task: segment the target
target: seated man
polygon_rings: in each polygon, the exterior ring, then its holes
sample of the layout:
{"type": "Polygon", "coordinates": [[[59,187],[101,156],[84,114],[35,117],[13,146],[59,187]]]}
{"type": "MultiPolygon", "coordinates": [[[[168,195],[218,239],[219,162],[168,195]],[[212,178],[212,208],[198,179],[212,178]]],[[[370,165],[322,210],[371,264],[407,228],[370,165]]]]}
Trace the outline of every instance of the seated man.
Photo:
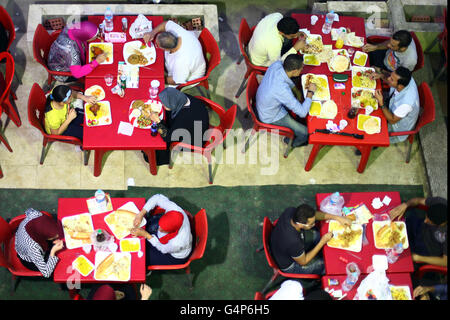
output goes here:
{"type": "Polygon", "coordinates": [[[439,197],[431,197],[429,198],[413,198],[391,210],[390,215],[391,220],[402,217],[404,213],[405,215],[408,235],[408,239],[412,253],[412,258],[414,262],[447,267],[447,200],[439,197]],[[414,208],[419,205],[424,205],[428,207],[428,212],[424,212],[416,208],[414,208]]]}
{"type": "MultiPolygon", "coordinates": [[[[394,132],[409,131],[414,129],[418,118],[420,107],[418,91],[417,86],[409,70],[403,67],[398,67],[395,71],[390,73],[389,77],[386,79],[386,83],[390,86],[388,107],[384,104],[383,97],[381,90],[377,90],[375,93],[375,97],[388,123],[388,132],[394,132]]],[[[390,137],[390,143],[392,144],[404,141],[409,137],[405,135],[403,136],[394,136],[390,137]]]]}
{"type": "Polygon", "coordinates": [[[376,44],[367,44],[363,46],[363,51],[369,53],[369,59],[372,66],[374,66],[377,71],[376,78],[380,78],[384,79],[388,76],[390,71],[394,71],[399,67],[404,67],[412,72],[417,64],[417,53],[415,44],[412,38],[411,33],[405,30],[399,30],[393,34],[392,38],[382,43],[376,44]]]}
{"type": "Polygon", "coordinates": [[[303,118],[307,116],[311,105],[311,99],[316,89],[316,85],[312,83],[309,85],[307,94],[303,103],[299,102],[292,90],[294,83],[290,78],[299,76],[303,67],[303,61],[302,56],[295,54],[289,54],[283,62],[279,61],[274,62],[267,70],[259,86],[256,96],[256,109],[261,122],[287,127],[293,130],[295,136],[292,146],[295,147],[306,145],[308,140],[307,127],[292,118],[289,114],[287,109],[292,110],[294,113],[303,118]]]}
{"type": "Polygon", "coordinates": [[[167,73],[165,81],[169,85],[175,86],[193,80],[197,79],[205,75],[206,65],[201,44],[194,34],[194,33],[186,30],[182,27],[172,21],[166,21],[159,25],[150,32],[144,35],[144,42],[152,41],[156,35],[155,45],[165,51],[165,66],[167,73]]]}
{"type": "Polygon", "coordinates": [[[322,248],[333,236],[332,232],[328,232],[319,239],[320,235],[319,231],[314,226],[316,220],[326,220],[333,219],[339,221],[341,224],[350,226],[352,221],[347,218],[324,213],[320,211],[316,211],[310,206],[306,204],[302,204],[297,208],[291,207],[286,209],[279,218],[272,232],[270,242],[270,247],[272,255],[278,266],[284,272],[302,274],[324,274],[324,267],[323,260],[319,257],[315,258],[322,248]]]}
{"type": "Polygon", "coordinates": [[[285,57],[290,54],[297,53],[305,44],[305,34],[298,31],[299,27],[295,19],[288,17],[283,17],[281,13],[274,13],[266,16],[258,23],[255,29],[248,45],[248,52],[250,60],[254,65],[267,67],[276,61],[282,59],[283,61],[285,57]],[[292,46],[291,43],[292,39],[298,38],[302,38],[293,45],[284,55],[281,50],[292,46]]]}

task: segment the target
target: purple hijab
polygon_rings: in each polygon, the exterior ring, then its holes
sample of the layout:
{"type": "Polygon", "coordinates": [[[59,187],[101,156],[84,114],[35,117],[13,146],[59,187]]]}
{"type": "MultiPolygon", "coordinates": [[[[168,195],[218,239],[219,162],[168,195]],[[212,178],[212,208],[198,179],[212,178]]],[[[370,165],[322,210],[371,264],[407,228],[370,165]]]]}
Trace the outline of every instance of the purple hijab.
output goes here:
{"type": "Polygon", "coordinates": [[[87,41],[92,38],[97,34],[98,30],[97,25],[91,22],[87,21],[82,22],[73,24],[68,31],[68,35],[70,39],[76,42],[80,51],[81,55],[82,64],[85,64],[85,57],[87,45],[87,41]]]}

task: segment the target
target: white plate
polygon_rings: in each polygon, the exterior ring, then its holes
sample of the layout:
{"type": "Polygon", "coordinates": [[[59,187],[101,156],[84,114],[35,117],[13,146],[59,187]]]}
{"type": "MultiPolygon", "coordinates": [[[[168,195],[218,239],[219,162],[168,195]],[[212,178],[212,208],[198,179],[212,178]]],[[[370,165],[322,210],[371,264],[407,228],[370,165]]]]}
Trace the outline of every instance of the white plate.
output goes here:
{"type": "Polygon", "coordinates": [[[101,43],[96,42],[94,43],[89,43],[89,63],[92,62],[93,55],[91,53],[91,47],[93,46],[97,46],[101,48],[107,55],[108,59],[101,63],[99,64],[101,65],[108,64],[112,64],[114,59],[113,54],[113,44],[108,42],[99,42],[101,43]]]}
{"type": "Polygon", "coordinates": [[[109,252],[98,251],[95,256],[95,268],[94,278],[95,280],[104,281],[129,281],[131,277],[131,254],[128,252],[115,252],[113,253],[115,262],[122,258],[123,257],[127,256],[129,259],[130,263],[129,264],[128,275],[125,279],[120,279],[113,274],[108,276],[104,278],[98,278],[97,273],[97,269],[100,263],[111,253],[109,252]]]}
{"type": "Polygon", "coordinates": [[[148,63],[143,65],[137,64],[135,65],[138,66],[147,66],[152,64],[155,63],[156,59],[156,50],[154,46],[150,41],[149,45],[151,46],[147,46],[144,50],[139,48],[143,45],[143,42],[139,40],[135,40],[137,41],[133,41],[125,43],[123,48],[123,52],[124,60],[126,64],[133,65],[128,62],[128,57],[133,54],[134,54],[134,50],[137,50],[141,52],[146,59],[147,57],[148,63]]]}
{"type": "MultiPolygon", "coordinates": [[[[150,129],[152,125],[149,125],[145,127],[140,127],[137,122],[140,113],[136,112],[137,109],[133,109],[132,107],[133,103],[137,100],[133,100],[130,105],[128,114],[130,123],[133,124],[134,127],[144,129],[150,129]]],[[[159,109],[159,116],[161,120],[163,120],[164,114],[163,108],[162,107],[162,103],[159,101],[150,99],[145,102],[145,104],[154,104],[154,108],[155,107],[159,109]]]]}
{"type": "MultiPolygon", "coordinates": [[[[382,247],[377,244],[377,241],[376,234],[379,229],[385,225],[390,225],[391,221],[374,221],[372,226],[373,228],[374,244],[377,249],[388,249],[392,247],[382,247]]],[[[402,236],[406,237],[405,238],[405,245],[403,245],[403,249],[405,250],[409,247],[409,243],[407,233],[406,226],[405,222],[401,221],[395,221],[395,222],[391,222],[398,225],[403,225],[402,236]]]]}
{"type": "MultiPolygon", "coordinates": [[[[312,100],[315,101],[321,101],[330,100],[331,97],[330,92],[328,80],[328,77],[325,75],[321,75],[311,74],[315,77],[321,78],[325,80],[327,84],[327,88],[325,89],[326,91],[324,96],[317,97],[317,90],[316,93],[313,95],[312,100]]],[[[306,76],[312,73],[307,73],[309,74],[303,74],[301,77],[302,86],[304,97],[306,97],[307,91],[305,84],[306,82],[306,76]]]]}
{"type": "MultiPolygon", "coordinates": [[[[308,34],[306,40],[304,41],[308,44],[314,39],[318,38],[319,37],[322,42],[323,45],[322,36],[319,34],[308,34]]],[[[304,53],[302,50],[298,51],[302,54],[311,54],[309,53],[304,53]]]]}
{"type": "Polygon", "coordinates": [[[335,56],[337,56],[339,52],[343,52],[344,53],[343,55],[347,57],[349,62],[348,64],[348,68],[342,72],[350,71],[351,69],[351,62],[349,56],[349,55],[346,49],[334,49],[333,52],[333,56],[327,64],[330,71],[333,72],[337,72],[331,66],[331,62],[335,56]]]}
{"type": "Polygon", "coordinates": [[[89,96],[94,96],[92,93],[97,90],[101,90],[99,95],[94,97],[98,98],[97,99],[97,101],[100,101],[104,99],[105,97],[105,92],[103,88],[101,86],[97,85],[94,85],[86,89],[84,95],[89,96]]]}
{"type": "Polygon", "coordinates": [[[358,72],[362,72],[370,70],[374,72],[375,72],[375,69],[373,68],[363,67],[353,66],[352,69],[352,86],[354,87],[371,89],[375,89],[376,87],[376,81],[372,81],[372,85],[370,86],[365,87],[356,85],[354,83],[354,79],[357,75],[358,72]]]}

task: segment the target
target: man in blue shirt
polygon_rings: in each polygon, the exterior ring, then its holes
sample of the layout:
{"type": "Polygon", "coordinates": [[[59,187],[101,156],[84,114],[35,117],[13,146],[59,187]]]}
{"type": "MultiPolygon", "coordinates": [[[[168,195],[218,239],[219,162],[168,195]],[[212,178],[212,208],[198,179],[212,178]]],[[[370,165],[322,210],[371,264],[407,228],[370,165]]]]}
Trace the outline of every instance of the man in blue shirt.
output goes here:
{"type": "Polygon", "coordinates": [[[302,103],[296,98],[292,90],[295,85],[291,78],[300,76],[303,66],[303,59],[300,55],[292,54],[287,56],[283,63],[279,60],[270,65],[265,74],[259,86],[256,96],[256,107],[259,119],[265,123],[277,125],[290,128],[294,131],[294,140],[291,146],[296,147],[306,145],[308,140],[308,136],[307,127],[292,118],[288,112],[290,110],[300,117],[305,118],[309,111],[314,93],[316,89],[316,85],[312,83],[309,85],[305,101],[302,103]]]}

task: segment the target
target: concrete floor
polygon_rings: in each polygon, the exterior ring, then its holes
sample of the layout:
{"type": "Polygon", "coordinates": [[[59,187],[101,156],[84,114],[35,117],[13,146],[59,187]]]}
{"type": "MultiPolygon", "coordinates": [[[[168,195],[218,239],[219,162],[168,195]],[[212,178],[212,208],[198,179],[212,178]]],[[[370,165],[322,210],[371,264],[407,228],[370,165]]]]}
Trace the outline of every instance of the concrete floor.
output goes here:
{"type": "MultiPolygon", "coordinates": [[[[4,146],[0,146],[0,163],[4,176],[0,181],[0,188],[90,189],[126,189],[131,177],[137,186],[182,187],[194,187],[207,186],[207,161],[187,153],[178,157],[173,169],[169,170],[167,166],[160,167],[156,176],[150,174],[140,152],[128,151],[114,151],[109,154],[100,177],[93,177],[93,153],[87,166],[83,166],[82,153],[76,151],[74,146],[61,143],[53,144],[42,166],[38,164],[42,145],[42,138],[38,130],[30,125],[27,118],[27,102],[31,86],[36,82],[42,86],[46,81],[47,75],[43,67],[34,61],[32,51],[32,40],[25,36],[27,5],[35,1],[13,1],[0,0],[10,13],[19,29],[12,52],[20,63],[16,66],[22,82],[20,86],[15,79],[13,86],[18,97],[17,105],[23,124],[19,129],[2,114],[1,121],[5,136],[13,149],[13,153],[8,152],[4,146]]],[[[307,173],[304,168],[312,146],[293,149],[287,160],[283,158],[284,146],[279,138],[268,139],[263,135],[251,146],[245,157],[240,154],[243,143],[242,134],[227,140],[227,152],[216,152],[216,164],[214,168],[214,184],[226,186],[243,185],[296,184],[377,184],[422,185],[426,194],[428,189],[424,163],[418,142],[414,142],[412,157],[409,164],[405,164],[406,143],[378,149],[373,152],[364,174],[356,173],[359,157],[354,155],[354,147],[327,147],[320,152],[312,170],[307,173]]],[[[238,104],[238,114],[234,128],[248,130],[252,125],[252,119],[245,117],[246,112],[245,92],[237,99],[233,98],[246,71],[245,63],[235,64],[239,57],[238,40],[237,36],[240,19],[245,16],[251,26],[268,13],[278,11],[287,14],[294,6],[290,0],[283,4],[270,4],[266,0],[262,6],[259,1],[210,1],[218,4],[219,14],[222,20],[219,24],[222,63],[211,73],[211,98],[226,108],[238,104]]]]}

